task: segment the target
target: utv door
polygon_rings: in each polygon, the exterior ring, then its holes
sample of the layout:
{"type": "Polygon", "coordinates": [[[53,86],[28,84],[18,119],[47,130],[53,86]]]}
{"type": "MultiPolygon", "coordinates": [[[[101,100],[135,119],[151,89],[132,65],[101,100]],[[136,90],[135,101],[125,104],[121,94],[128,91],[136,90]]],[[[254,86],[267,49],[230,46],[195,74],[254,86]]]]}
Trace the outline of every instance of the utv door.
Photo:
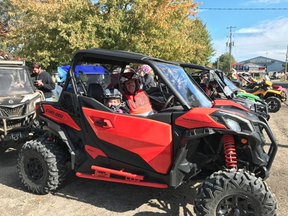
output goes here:
{"type": "Polygon", "coordinates": [[[87,133],[91,132],[94,134],[89,136],[94,138],[88,144],[87,142],[86,150],[99,147],[100,149],[108,158],[136,166],[163,174],[167,174],[171,165],[173,148],[172,147],[172,130],[170,124],[144,117],[127,114],[122,114],[113,112],[107,107],[92,98],[82,98],[82,106],[83,116],[87,123],[87,133]]]}

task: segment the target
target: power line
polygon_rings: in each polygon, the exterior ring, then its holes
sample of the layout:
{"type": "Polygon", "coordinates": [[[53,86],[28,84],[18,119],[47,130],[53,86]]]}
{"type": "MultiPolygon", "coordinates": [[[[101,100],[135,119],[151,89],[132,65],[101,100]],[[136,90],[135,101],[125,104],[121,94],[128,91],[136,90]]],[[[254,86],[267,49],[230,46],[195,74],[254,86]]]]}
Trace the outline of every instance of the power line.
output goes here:
{"type": "Polygon", "coordinates": [[[199,7],[199,9],[208,10],[288,10],[288,8],[203,8],[199,7]]]}

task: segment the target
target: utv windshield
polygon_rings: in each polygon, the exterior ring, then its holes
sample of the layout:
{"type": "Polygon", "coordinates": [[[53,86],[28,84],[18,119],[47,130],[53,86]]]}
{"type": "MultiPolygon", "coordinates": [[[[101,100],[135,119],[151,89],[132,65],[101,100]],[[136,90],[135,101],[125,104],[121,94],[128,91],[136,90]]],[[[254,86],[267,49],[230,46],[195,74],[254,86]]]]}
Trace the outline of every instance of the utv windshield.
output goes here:
{"type": "Polygon", "coordinates": [[[227,82],[226,79],[227,79],[224,75],[224,83],[223,80],[219,77],[218,73],[217,75],[215,74],[214,80],[215,78],[223,90],[223,92],[227,97],[232,98],[235,96],[234,93],[234,92],[239,90],[237,86],[235,86],[229,79],[227,82]],[[231,83],[230,84],[234,85],[234,87],[232,85],[232,88],[231,88],[229,84],[228,84],[229,80],[231,83]],[[235,89],[232,89],[233,88],[236,87],[238,89],[233,90],[235,89]]]}
{"type": "Polygon", "coordinates": [[[17,68],[1,67],[0,70],[0,96],[8,96],[21,95],[30,94],[34,92],[29,78],[27,75],[28,74],[25,68],[17,68]]]}
{"type": "Polygon", "coordinates": [[[240,89],[231,81],[226,77],[224,75],[224,80],[225,82],[228,86],[233,92],[240,92],[240,89]]]}
{"type": "Polygon", "coordinates": [[[212,105],[212,102],[197,85],[193,83],[186,73],[182,68],[175,65],[166,64],[162,63],[155,63],[160,70],[162,71],[165,76],[179,93],[180,93],[184,100],[192,107],[209,107],[209,109],[212,105]]]}

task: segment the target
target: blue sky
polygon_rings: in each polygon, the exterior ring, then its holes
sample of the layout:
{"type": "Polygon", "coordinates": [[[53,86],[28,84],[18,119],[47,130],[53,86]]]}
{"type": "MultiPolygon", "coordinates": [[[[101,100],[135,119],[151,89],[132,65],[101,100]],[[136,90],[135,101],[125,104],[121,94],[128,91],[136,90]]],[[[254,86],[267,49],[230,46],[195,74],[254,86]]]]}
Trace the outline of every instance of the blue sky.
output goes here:
{"type": "MultiPolygon", "coordinates": [[[[232,54],[237,62],[260,56],[262,56],[279,60],[285,61],[288,42],[288,10],[209,10],[203,8],[288,8],[288,0],[208,0],[203,0],[199,8],[197,17],[201,18],[206,25],[206,27],[210,34],[212,39],[213,46],[216,51],[216,55],[210,61],[215,61],[217,57],[226,52],[229,52],[229,48],[226,44],[230,38],[230,31],[227,27],[233,26],[237,27],[232,29],[234,45],[232,48],[232,54]]],[[[197,3],[202,1],[193,1],[197,3]]]]}

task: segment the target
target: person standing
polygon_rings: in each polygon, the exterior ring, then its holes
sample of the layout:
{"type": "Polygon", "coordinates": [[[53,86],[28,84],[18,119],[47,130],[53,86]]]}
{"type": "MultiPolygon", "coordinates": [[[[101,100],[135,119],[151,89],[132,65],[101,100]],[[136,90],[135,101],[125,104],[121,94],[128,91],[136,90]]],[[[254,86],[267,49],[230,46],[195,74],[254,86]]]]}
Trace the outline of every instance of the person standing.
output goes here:
{"type": "Polygon", "coordinates": [[[31,77],[34,83],[35,87],[39,90],[43,92],[46,101],[53,101],[52,97],[53,93],[52,92],[55,88],[55,83],[54,83],[50,74],[44,70],[42,70],[41,65],[39,62],[32,62],[31,67],[32,72],[31,77]]]}

